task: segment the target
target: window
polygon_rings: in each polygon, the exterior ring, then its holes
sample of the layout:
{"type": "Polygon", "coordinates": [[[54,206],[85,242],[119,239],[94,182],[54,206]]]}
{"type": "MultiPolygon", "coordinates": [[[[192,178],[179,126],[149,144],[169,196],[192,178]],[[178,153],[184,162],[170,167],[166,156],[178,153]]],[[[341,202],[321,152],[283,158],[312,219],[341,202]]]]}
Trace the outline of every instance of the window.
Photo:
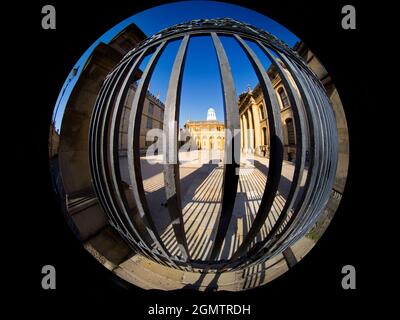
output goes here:
{"type": "Polygon", "coordinates": [[[262,128],[263,135],[263,139],[262,143],[263,145],[267,145],[267,128],[265,127],[262,128]]]}
{"type": "Polygon", "coordinates": [[[150,115],[153,115],[154,111],[154,104],[153,103],[149,103],[148,112],[150,115]]]}
{"type": "Polygon", "coordinates": [[[284,89],[282,87],[278,89],[278,92],[281,102],[282,109],[283,108],[289,107],[289,102],[288,97],[284,89]]]}
{"type": "Polygon", "coordinates": [[[293,121],[292,119],[287,119],[286,122],[288,138],[288,144],[290,145],[294,145],[295,143],[295,132],[294,128],[293,121]]]}
{"type": "Polygon", "coordinates": [[[260,117],[261,119],[265,119],[264,109],[263,105],[260,105],[259,109],[260,111],[260,117]]]}
{"type": "Polygon", "coordinates": [[[146,127],[147,129],[151,129],[152,127],[152,119],[148,117],[147,116],[147,120],[146,127]]]}

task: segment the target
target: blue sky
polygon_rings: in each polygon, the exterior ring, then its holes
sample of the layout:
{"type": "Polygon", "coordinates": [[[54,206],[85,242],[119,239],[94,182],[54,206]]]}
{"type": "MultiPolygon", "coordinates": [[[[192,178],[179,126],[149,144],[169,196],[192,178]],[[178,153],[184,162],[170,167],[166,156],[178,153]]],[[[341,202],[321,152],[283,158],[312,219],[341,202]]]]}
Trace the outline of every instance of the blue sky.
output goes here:
{"type": "MultiPolygon", "coordinates": [[[[126,19],[98,38],[86,51],[72,68],[79,67],[78,74],[69,81],[69,76],[61,89],[55,107],[55,114],[56,128],[60,127],[63,112],[70,93],[79,75],[83,65],[99,42],[109,42],[112,38],[129,24],[134,23],[148,36],[172,25],[194,19],[230,17],[253,25],[269,32],[286,42],[289,46],[293,46],[299,39],[284,27],[273,20],[252,10],[226,3],[210,1],[184,1],[164,5],[145,10],[126,19]]],[[[223,108],[221,87],[215,53],[211,43],[211,39],[206,37],[191,38],[188,49],[182,86],[180,124],[187,119],[198,120],[205,119],[207,110],[211,105],[216,111],[218,120],[223,121],[223,108]]],[[[227,53],[234,77],[237,94],[244,92],[249,84],[252,88],[257,82],[254,72],[246,57],[234,39],[220,37],[227,53]]],[[[165,100],[168,79],[175,54],[180,42],[173,42],[166,48],[157,65],[150,83],[149,89],[154,95],[160,94],[161,100],[165,100]]],[[[265,67],[269,65],[268,61],[256,47],[251,44],[251,48],[255,50],[265,67]]]]}

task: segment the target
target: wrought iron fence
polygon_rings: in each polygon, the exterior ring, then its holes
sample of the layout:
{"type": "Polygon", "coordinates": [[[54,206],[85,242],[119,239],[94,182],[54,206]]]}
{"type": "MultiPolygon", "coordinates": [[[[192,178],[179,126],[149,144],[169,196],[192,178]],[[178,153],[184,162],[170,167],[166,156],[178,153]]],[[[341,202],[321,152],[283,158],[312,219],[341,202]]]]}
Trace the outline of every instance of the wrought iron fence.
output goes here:
{"type": "Polygon", "coordinates": [[[322,84],[296,53],[282,42],[267,32],[232,19],[195,20],[168,28],[144,41],[126,55],[104,81],[93,111],[90,128],[89,147],[91,173],[96,194],[113,227],[119,232],[135,251],[163,265],[184,270],[198,270],[223,271],[239,269],[262,262],[284,251],[307,233],[320,216],[329,198],[336,172],[338,149],[337,127],[331,105],[322,84]],[[256,73],[264,98],[264,112],[267,116],[270,141],[268,172],[264,192],[255,219],[240,245],[229,259],[218,259],[232,216],[239,178],[237,171],[240,165],[240,135],[233,134],[225,138],[224,152],[222,201],[210,255],[206,260],[192,259],[185,232],[182,210],[179,171],[178,137],[179,133],[176,127],[179,117],[183,69],[189,40],[197,36],[211,37],[217,58],[222,85],[225,116],[225,128],[232,133],[240,130],[240,123],[237,96],[229,61],[219,36],[229,36],[236,40],[248,58],[256,73]],[[170,76],[165,105],[164,128],[165,136],[175,138],[166,140],[163,154],[166,160],[164,167],[165,192],[168,209],[180,254],[172,255],[161,238],[149,209],[143,185],[138,144],[144,100],[154,68],[169,42],[180,41],[170,76]],[[248,41],[255,43],[265,54],[278,73],[286,90],[293,113],[296,141],[295,168],[289,191],[278,218],[266,236],[260,241],[254,241],[271,212],[281,178],[283,158],[283,134],[278,101],[269,77],[259,58],[249,45],[248,41]],[[118,149],[121,137],[118,133],[121,123],[121,115],[130,85],[137,80],[137,71],[146,56],[150,56],[137,87],[130,110],[127,140],[127,156],[130,185],[128,190],[122,182],[118,149]]]}

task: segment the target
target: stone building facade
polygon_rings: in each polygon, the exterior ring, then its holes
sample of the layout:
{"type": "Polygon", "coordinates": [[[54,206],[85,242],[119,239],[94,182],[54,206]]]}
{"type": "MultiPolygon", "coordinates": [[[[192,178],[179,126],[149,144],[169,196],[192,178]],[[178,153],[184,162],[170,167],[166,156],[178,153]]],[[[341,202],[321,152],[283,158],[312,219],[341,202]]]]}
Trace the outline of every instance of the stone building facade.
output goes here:
{"type": "Polygon", "coordinates": [[[89,156],[89,127],[93,108],[104,79],[120,61],[126,53],[135,47],[138,43],[146,38],[145,34],[135,25],[131,24],[124,29],[111,40],[107,44],[102,42],[95,47],[85,64],[80,67],[81,71],[67,101],[62,119],[59,147],[59,164],[61,169],[64,188],[67,194],[71,194],[82,193],[83,190],[92,190],[92,180],[90,175],[89,156]]]}
{"type": "MultiPolygon", "coordinates": [[[[164,113],[165,106],[163,102],[157,97],[148,91],[147,91],[145,100],[144,101],[143,111],[141,121],[139,144],[141,154],[144,154],[147,149],[153,142],[147,135],[150,129],[163,129],[164,113]]],[[[129,123],[129,117],[132,103],[136,90],[137,86],[136,84],[132,84],[128,93],[122,113],[119,141],[119,154],[123,156],[127,155],[127,139],[129,123]]]]}
{"type": "MultiPolygon", "coordinates": [[[[248,153],[253,153],[259,156],[269,156],[269,142],[268,117],[265,106],[265,103],[261,87],[258,83],[253,89],[250,88],[239,96],[239,109],[241,132],[241,147],[243,152],[248,153]]],[[[296,140],[292,108],[285,88],[280,77],[272,65],[267,71],[272,83],[273,88],[275,92],[280,109],[281,118],[283,133],[284,159],[290,161],[294,161],[296,153],[296,140]]],[[[291,82],[295,83],[288,71],[284,68],[291,82]]],[[[299,95],[299,91],[294,93],[299,95]]]]}
{"type": "MultiPolygon", "coordinates": [[[[54,125],[50,126],[50,155],[54,157],[51,163],[51,173],[56,192],[62,196],[62,210],[71,228],[87,249],[107,267],[112,269],[134,253],[130,247],[119,237],[117,232],[110,224],[95,195],[90,173],[89,156],[89,128],[94,105],[103,82],[105,78],[121,60],[125,54],[134,48],[137,44],[145,39],[146,35],[134,24],[130,24],[107,43],[100,42],[94,49],[84,64],[78,68],[82,71],[76,74],[78,78],[68,98],[62,118],[60,135],[56,135],[54,125]]],[[[129,186],[124,186],[124,190],[128,191],[129,186]]]]}
{"type": "Polygon", "coordinates": [[[224,129],[225,129],[224,123],[217,120],[215,110],[209,107],[207,115],[207,120],[203,121],[186,121],[184,127],[187,131],[198,150],[209,150],[213,149],[220,150],[224,150],[225,133],[224,129]]]}
{"type": "MultiPolygon", "coordinates": [[[[264,102],[261,86],[257,85],[252,89],[249,87],[247,91],[239,96],[239,103],[240,123],[242,130],[242,141],[241,146],[243,151],[249,151],[260,156],[268,156],[269,152],[269,134],[267,118],[268,117],[263,106],[264,102]],[[246,129],[251,129],[255,132],[245,135],[246,129]]],[[[335,115],[339,138],[339,156],[337,173],[337,177],[335,183],[335,189],[342,194],[345,184],[349,158],[349,145],[347,124],[343,107],[338,92],[327,71],[315,55],[306,46],[303,42],[299,42],[293,47],[304,60],[308,66],[316,75],[322,83],[330,100],[335,115]]],[[[296,139],[292,108],[286,90],[280,78],[275,69],[271,66],[267,71],[273,85],[280,108],[282,129],[283,129],[284,159],[290,161],[295,160],[296,150],[296,139]]],[[[294,81],[291,75],[286,68],[283,68],[292,84],[295,89],[295,94],[299,95],[294,81]]]]}

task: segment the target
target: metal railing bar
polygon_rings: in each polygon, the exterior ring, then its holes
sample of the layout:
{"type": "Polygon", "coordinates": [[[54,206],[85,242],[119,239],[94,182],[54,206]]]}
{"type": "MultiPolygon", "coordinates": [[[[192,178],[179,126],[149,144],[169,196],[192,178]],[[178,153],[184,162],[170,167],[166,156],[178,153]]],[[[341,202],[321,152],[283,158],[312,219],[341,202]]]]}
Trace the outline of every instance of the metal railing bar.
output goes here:
{"type": "Polygon", "coordinates": [[[261,62],[253,51],[238,35],[233,36],[239,43],[253,67],[258,79],[266,103],[264,105],[269,116],[268,120],[270,132],[270,156],[268,172],[265,188],[259,207],[257,214],[248,232],[240,246],[232,256],[230,261],[235,261],[245,253],[260,230],[265,223],[274,201],[279,185],[281,177],[283,154],[283,136],[279,108],[275,93],[270,80],[261,62]]]}
{"type": "MultiPolygon", "coordinates": [[[[122,113],[123,111],[126,98],[130,89],[129,84],[135,81],[136,73],[146,54],[154,48],[152,47],[141,51],[136,57],[131,57],[130,68],[123,81],[119,86],[117,95],[111,117],[109,133],[109,146],[108,150],[109,154],[109,160],[111,179],[111,185],[113,186],[115,195],[114,199],[118,205],[124,217],[126,218],[127,224],[132,231],[135,238],[137,239],[140,250],[146,256],[151,255],[157,261],[163,264],[166,263],[151,252],[151,243],[146,243],[146,227],[141,219],[130,219],[128,212],[129,208],[128,201],[121,182],[122,180],[120,171],[119,156],[119,136],[118,131],[120,127],[122,113]]],[[[137,211],[133,214],[138,215],[137,211]]]]}
{"type": "Polygon", "coordinates": [[[189,40],[189,35],[185,35],[181,42],[180,46],[176,55],[170,76],[165,105],[164,118],[164,124],[163,128],[165,140],[163,142],[165,159],[164,170],[165,192],[167,201],[167,205],[173,229],[183,260],[186,261],[190,260],[190,255],[185,232],[182,214],[182,209],[180,185],[179,165],[178,144],[178,127],[180,108],[180,97],[181,93],[183,69],[189,40]]]}
{"type": "Polygon", "coordinates": [[[171,259],[169,251],[165,246],[162,241],[149,210],[143,186],[142,180],[140,158],[140,151],[137,142],[139,141],[141,120],[144,101],[151,76],[156,64],[166,45],[166,42],[162,42],[157,48],[150,59],[142,75],[142,79],[138,86],[133,100],[129,118],[128,141],[128,161],[129,175],[132,189],[132,193],[135,200],[140,217],[144,220],[147,231],[157,247],[161,251],[163,256],[171,263],[175,264],[171,259]]]}
{"type": "Polygon", "coordinates": [[[233,136],[240,130],[240,123],[236,92],[233,78],[229,62],[221,41],[216,33],[211,32],[211,35],[216,53],[218,62],[222,88],[223,92],[224,109],[225,115],[225,126],[226,132],[231,136],[225,137],[225,153],[224,170],[222,190],[222,202],[217,225],[217,230],[209,259],[212,261],[218,257],[226,234],[229,226],[233,211],[236,196],[239,177],[236,172],[240,165],[240,140],[237,147],[238,139],[233,136]]]}

